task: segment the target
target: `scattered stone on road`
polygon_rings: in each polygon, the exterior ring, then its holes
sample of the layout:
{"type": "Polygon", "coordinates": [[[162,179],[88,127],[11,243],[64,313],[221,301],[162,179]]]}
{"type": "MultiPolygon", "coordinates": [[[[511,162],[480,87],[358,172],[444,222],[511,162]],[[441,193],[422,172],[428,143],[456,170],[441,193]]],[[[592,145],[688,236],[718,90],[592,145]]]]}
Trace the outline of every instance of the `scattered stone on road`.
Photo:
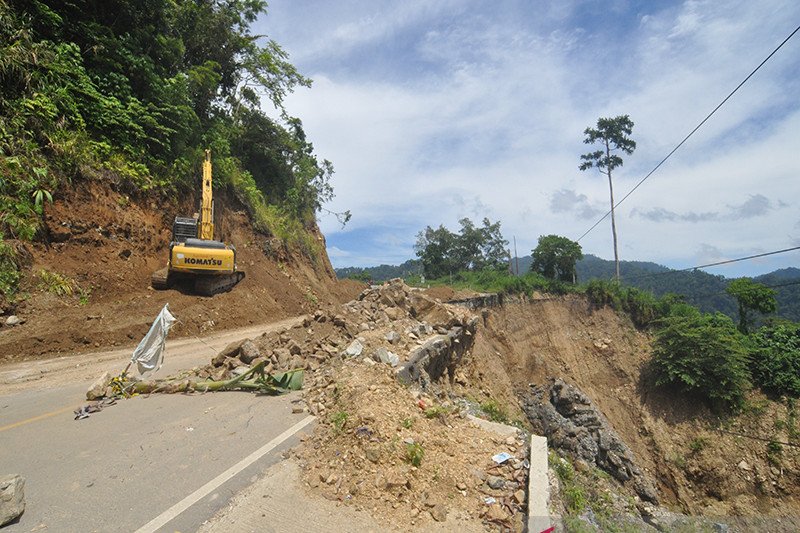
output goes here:
{"type": "Polygon", "coordinates": [[[24,512],[25,508],[24,486],[25,480],[17,474],[0,477],[0,527],[14,520],[24,512]]]}

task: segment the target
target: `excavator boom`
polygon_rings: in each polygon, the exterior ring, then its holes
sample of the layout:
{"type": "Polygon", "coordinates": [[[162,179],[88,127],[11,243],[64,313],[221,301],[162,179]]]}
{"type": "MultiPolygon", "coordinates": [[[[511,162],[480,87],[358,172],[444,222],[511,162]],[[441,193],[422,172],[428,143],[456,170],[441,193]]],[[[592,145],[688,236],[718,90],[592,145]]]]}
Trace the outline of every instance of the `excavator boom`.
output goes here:
{"type": "Polygon", "coordinates": [[[213,240],[214,236],[214,215],[213,202],[211,154],[210,150],[206,150],[203,165],[202,194],[201,215],[201,222],[199,238],[203,240],[213,240]]]}
{"type": "Polygon", "coordinates": [[[177,284],[190,285],[195,294],[210,295],[230,289],[244,278],[244,273],[236,269],[236,250],[233,245],[214,240],[214,208],[212,188],[212,171],[210,150],[206,150],[203,165],[201,213],[199,222],[196,218],[176,217],[173,227],[173,237],[169,249],[169,259],[167,267],[153,274],[151,282],[154,289],[168,289],[177,284]]]}

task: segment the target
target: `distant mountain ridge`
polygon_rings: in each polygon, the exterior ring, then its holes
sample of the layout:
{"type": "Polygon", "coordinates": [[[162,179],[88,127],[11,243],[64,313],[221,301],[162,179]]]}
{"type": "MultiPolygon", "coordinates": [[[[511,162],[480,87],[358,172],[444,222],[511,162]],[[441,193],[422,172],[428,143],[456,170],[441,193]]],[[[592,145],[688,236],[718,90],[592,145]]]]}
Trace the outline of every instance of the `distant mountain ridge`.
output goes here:
{"type": "MultiPolygon", "coordinates": [[[[707,312],[719,311],[735,318],[738,312],[735,300],[724,292],[732,278],[709,274],[700,270],[690,271],[674,270],[656,263],[641,261],[620,261],[620,270],[623,283],[641,289],[650,291],[659,296],[669,293],[682,294],[688,302],[707,312]]],[[[752,278],[758,282],[771,287],[793,282],[797,284],[775,288],[778,305],[776,316],[795,321],[800,321],[800,268],[788,267],[752,278]]],[[[341,278],[365,272],[375,283],[398,277],[405,278],[422,273],[421,261],[412,259],[398,266],[387,265],[365,268],[352,267],[336,269],[337,276],[341,278]]],[[[579,283],[595,279],[613,279],[615,270],[613,261],[602,259],[588,253],[576,264],[579,283]]],[[[531,255],[512,259],[512,267],[516,272],[517,262],[520,274],[528,272],[532,263],[531,255]]]]}

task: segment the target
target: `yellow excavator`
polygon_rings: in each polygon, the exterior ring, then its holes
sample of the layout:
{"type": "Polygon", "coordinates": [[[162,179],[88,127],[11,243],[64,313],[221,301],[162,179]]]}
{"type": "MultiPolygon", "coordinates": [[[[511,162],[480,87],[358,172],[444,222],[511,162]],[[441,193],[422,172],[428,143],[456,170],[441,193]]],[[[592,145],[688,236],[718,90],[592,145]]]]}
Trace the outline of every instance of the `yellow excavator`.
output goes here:
{"type": "Polygon", "coordinates": [[[236,269],[236,250],[234,246],[214,239],[214,207],[212,187],[212,171],[210,150],[206,150],[203,166],[202,195],[201,213],[199,219],[197,214],[193,217],[176,217],[173,224],[172,237],[169,247],[168,266],[157,271],[152,275],[151,285],[154,289],[161,290],[178,286],[182,286],[197,294],[208,296],[230,290],[245,277],[245,273],[236,269]]]}

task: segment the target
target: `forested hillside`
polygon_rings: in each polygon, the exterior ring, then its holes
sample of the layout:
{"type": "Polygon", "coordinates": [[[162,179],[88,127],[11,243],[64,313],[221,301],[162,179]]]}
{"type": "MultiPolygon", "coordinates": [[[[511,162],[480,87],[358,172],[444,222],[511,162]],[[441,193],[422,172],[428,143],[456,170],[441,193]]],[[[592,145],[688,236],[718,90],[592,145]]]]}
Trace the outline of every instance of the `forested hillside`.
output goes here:
{"type": "MultiPolygon", "coordinates": [[[[737,308],[735,300],[724,292],[731,279],[699,271],[676,271],[652,262],[630,261],[620,261],[621,278],[624,284],[653,292],[657,296],[672,293],[683,295],[688,302],[707,312],[720,311],[732,317],[737,316],[737,308]]],[[[778,306],[777,316],[796,321],[800,320],[800,268],[787,268],[753,278],[756,281],[765,285],[775,287],[778,306]]],[[[585,282],[594,279],[614,279],[614,262],[588,254],[583,259],[577,262],[578,281],[585,282]]],[[[530,256],[519,257],[520,273],[528,272],[532,261],[530,256]]]]}
{"type": "MultiPolygon", "coordinates": [[[[738,312],[735,300],[724,291],[731,279],[699,271],[676,271],[655,263],[639,261],[620,261],[621,275],[624,284],[653,292],[657,297],[670,293],[683,295],[686,301],[706,312],[720,311],[734,318],[738,312]]],[[[754,278],[757,282],[775,288],[778,305],[777,316],[796,321],[800,320],[800,268],[786,268],[754,278]]],[[[410,260],[398,266],[385,265],[364,268],[350,267],[335,269],[339,278],[351,277],[380,282],[396,277],[408,278],[422,273],[421,260],[410,260]]],[[[587,253],[577,264],[578,281],[582,283],[595,279],[614,279],[614,262],[587,253]]],[[[529,272],[532,261],[531,255],[518,258],[520,275],[529,272]]],[[[517,262],[512,260],[512,268],[517,269],[517,262]]]]}
{"type": "Polygon", "coordinates": [[[351,278],[378,283],[395,278],[401,278],[406,279],[412,276],[418,276],[422,274],[422,266],[421,261],[412,259],[405,262],[400,265],[388,265],[384,264],[379,266],[362,268],[358,267],[348,267],[340,268],[335,270],[336,274],[340,279],[351,278]]]}
{"type": "Polygon", "coordinates": [[[226,188],[245,206],[256,229],[308,248],[316,245],[304,230],[314,223],[314,213],[331,195],[332,164],[317,159],[298,119],[287,116],[282,106],[283,97],[294,88],[312,83],[296,71],[277,42],[251,34],[250,26],[267,7],[262,0],[147,0],[143,2],[124,0],[0,0],[0,264],[0,289],[7,297],[15,292],[19,276],[16,254],[8,239],[48,241],[49,230],[44,223],[47,206],[78,181],[97,180],[130,197],[179,197],[195,191],[204,149],[212,149],[216,188],[226,188]],[[275,108],[276,121],[262,111],[262,105],[275,108]]]}

